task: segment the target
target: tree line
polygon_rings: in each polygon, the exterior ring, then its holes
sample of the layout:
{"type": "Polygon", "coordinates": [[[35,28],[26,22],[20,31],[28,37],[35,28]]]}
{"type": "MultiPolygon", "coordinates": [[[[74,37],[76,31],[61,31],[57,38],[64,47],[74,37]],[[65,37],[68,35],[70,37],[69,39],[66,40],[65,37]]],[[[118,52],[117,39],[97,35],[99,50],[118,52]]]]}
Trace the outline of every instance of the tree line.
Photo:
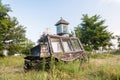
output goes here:
{"type": "Polygon", "coordinates": [[[0,2],[0,54],[3,54],[4,50],[8,50],[8,55],[12,55],[18,53],[29,53],[29,50],[28,49],[32,47],[34,43],[28,39],[27,39],[25,35],[26,31],[25,29],[27,28],[23,26],[19,24],[19,23],[16,17],[11,17],[8,13],[8,12],[12,12],[11,8],[10,7],[8,4],[3,5],[1,1],[0,2]]]}

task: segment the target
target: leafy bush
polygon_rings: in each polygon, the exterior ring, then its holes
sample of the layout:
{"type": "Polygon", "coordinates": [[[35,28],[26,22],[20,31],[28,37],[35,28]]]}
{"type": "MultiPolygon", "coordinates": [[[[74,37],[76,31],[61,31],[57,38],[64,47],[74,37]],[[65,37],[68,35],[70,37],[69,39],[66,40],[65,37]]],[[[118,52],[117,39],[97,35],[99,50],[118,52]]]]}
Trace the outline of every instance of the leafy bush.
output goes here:
{"type": "Polygon", "coordinates": [[[89,46],[83,46],[86,51],[92,51],[92,48],[89,46]]]}
{"type": "Polygon", "coordinates": [[[111,53],[111,54],[115,54],[120,55],[120,49],[116,50],[112,52],[111,53]]]}

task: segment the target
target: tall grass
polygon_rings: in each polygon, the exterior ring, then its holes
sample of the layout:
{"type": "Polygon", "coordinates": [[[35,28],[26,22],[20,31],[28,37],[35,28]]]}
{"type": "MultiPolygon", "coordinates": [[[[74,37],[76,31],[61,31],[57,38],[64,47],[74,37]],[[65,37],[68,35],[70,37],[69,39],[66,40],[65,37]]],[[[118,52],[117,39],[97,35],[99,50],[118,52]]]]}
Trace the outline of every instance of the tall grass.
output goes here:
{"type": "Polygon", "coordinates": [[[105,59],[111,57],[113,57],[113,55],[108,53],[95,53],[97,54],[92,54],[91,53],[90,58],[93,58],[96,59],[94,58],[99,59],[105,59]]]}
{"type": "Polygon", "coordinates": [[[46,71],[47,70],[38,70],[40,71],[31,70],[27,72],[24,72],[23,67],[24,61],[23,57],[19,56],[17,57],[9,56],[11,57],[0,58],[0,80],[120,80],[120,55],[106,54],[95,54],[90,56],[90,61],[82,64],[81,65],[79,60],[72,62],[65,63],[61,62],[56,64],[57,65],[51,64],[51,68],[46,71]]]}

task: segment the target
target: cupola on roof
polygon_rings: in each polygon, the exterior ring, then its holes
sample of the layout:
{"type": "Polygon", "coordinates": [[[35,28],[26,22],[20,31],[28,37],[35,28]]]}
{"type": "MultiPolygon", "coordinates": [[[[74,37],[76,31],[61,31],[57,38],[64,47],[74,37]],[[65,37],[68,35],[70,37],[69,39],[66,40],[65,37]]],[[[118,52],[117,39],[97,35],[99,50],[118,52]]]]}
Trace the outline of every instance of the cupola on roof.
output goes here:
{"type": "Polygon", "coordinates": [[[61,19],[54,25],[56,26],[60,24],[64,24],[68,25],[69,23],[61,17],[61,19]]]}

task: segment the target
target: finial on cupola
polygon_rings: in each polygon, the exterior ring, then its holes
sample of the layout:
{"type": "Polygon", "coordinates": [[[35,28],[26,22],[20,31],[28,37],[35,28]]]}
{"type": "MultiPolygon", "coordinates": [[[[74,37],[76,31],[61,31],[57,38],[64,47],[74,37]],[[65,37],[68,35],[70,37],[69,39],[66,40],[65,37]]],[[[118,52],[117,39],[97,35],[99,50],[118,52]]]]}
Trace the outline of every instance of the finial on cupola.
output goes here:
{"type": "Polygon", "coordinates": [[[62,17],[59,18],[64,19],[62,17]]]}
{"type": "Polygon", "coordinates": [[[55,25],[57,28],[57,35],[60,35],[61,36],[65,34],[68,34],[68,27],[69,23],[61,17],[59,18],[61,18],[55,25]]]}

